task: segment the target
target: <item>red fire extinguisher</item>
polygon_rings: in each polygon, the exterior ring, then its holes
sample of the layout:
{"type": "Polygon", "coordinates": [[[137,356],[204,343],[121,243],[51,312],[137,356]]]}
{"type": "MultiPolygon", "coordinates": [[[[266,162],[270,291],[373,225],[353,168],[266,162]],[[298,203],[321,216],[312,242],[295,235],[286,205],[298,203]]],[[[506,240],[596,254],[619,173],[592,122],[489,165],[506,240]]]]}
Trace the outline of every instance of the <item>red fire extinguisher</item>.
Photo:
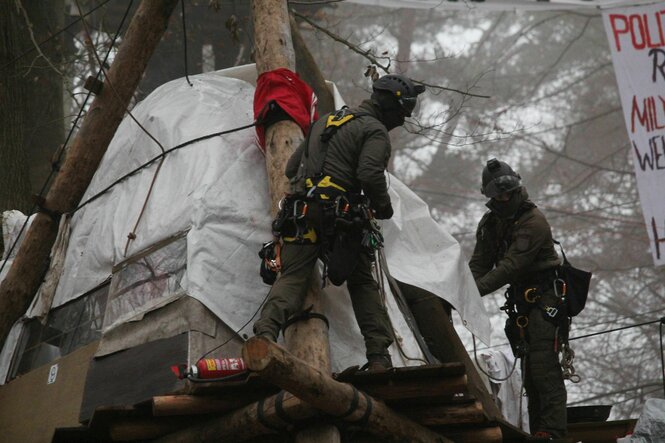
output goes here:
{"type": "Polygon", "coordinates": [[[195,379],[213,379],[224,378],[243,373],[247,371],[245,363],[242,358],[204,358],[199,360],[196,364],[189,367],[185,365],[172,366],[171,369],[180,379],[186,378],[195,379]]]}

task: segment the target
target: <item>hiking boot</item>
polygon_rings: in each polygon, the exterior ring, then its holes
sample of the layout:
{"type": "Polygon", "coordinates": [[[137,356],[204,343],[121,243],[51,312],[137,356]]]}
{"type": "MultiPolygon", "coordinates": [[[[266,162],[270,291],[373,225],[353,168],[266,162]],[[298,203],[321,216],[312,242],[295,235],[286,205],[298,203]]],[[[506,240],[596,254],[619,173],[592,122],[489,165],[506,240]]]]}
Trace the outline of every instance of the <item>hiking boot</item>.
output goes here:
{"type": "Polygon", "coordinates": [[[374,372],[378,373],[385,372],[392,368],[392,363],[391,359],[389,355],[375,354],[370,354],[367,356],[368,360],[368,366],[367,368],[368,372],[374,372]]]}

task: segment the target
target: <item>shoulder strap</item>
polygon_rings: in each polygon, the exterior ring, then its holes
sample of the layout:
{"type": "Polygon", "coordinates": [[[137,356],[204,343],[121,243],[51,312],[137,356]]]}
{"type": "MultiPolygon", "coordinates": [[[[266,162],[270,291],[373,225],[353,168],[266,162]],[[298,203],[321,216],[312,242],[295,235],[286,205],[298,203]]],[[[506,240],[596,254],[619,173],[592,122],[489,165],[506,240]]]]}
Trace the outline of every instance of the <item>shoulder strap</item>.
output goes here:
{"type": "Polygon", "coordinates": [[[553,243],[559,246],[560,250],[562,254],[564,264],[568,265],[570,264],[566,256],[562,246],[560,242],[558,240],[554,239],[553,238],[553,243]]]}
{"type": "MultiPolygon", "coordinates": [[[[364,112],[353,112],[346,106],[333,113],[329,114],[327,118],[325,127],[320,136],[321,145],[319,158],[314,173],[309,175],[316,176],[321,175],[327,154],[328,146],[329,141],[341,127],[350,121],[357,118],[361,118],[371,114],[364,112]]],[[[305,149],[303,154],[305,159],[309,157],[310,131],[306,143],[305,149]]],[[[304,164],[303,160],[300,164],[304,164]]]]}

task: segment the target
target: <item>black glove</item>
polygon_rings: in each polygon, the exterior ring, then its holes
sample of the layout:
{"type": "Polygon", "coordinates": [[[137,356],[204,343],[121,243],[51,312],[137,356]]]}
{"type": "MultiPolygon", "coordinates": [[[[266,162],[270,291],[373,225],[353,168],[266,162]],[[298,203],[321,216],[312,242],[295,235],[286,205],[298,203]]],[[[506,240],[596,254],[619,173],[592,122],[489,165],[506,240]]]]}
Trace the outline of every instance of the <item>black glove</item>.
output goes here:
{"type": "Polygon", "coordinates": [[[389,219],[393,216],[394,212],[392,206],[390,202],[387,203],[387,204],[379,208],[375,208],[375,217],[378,219],[389,219]]]}

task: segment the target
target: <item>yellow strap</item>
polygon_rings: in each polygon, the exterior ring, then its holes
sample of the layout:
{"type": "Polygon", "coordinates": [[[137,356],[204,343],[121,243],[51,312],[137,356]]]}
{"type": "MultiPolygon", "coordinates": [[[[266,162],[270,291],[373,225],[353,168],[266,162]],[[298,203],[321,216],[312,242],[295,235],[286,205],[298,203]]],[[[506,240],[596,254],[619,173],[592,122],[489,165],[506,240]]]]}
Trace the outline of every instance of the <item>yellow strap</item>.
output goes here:
{"type": "Polygon", "coordinates": [[[355,117],[354,116],[353,114],[348,114],[338,120],[335,117],[335,115],[329,115],[327,120],[326,127],[327,128],[331,126],[337,126],[337,127],[341,126],[355,117]]]}

